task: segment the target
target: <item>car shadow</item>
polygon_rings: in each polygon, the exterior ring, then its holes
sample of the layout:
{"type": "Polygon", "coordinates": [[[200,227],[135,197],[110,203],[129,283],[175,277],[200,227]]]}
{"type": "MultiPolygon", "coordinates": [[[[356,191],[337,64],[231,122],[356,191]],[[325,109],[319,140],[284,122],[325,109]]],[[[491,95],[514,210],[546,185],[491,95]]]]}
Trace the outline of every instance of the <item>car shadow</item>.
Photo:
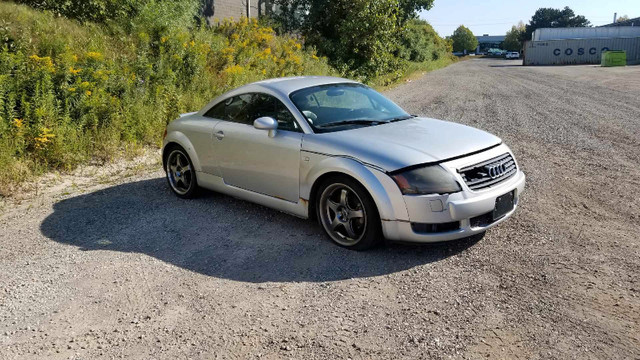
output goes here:
{"type": "Polygon", "coordinates": [[[494,65],[489,65],[489,67],[497,67],[495,68],[502,67],[521,67],[524,65],[522,64],[492,64],[494,65]]]}
{"type": "Polygon", "coordinates": [[[321,282],[389,274],[443,259],[461,252],[479,241],[482,236],[446,243],[420,246],[389,245],[365,252],[350,251],[333,245],[315,222],[301,219],[273,210],[216,193],[206,192],[196,200],[183,200],[174,196],[167,187],[163,177],[115,186],[64,200],[54,204],[54,212],[41,223],[41,231],[47,237],[58,242],[75,246],[85,251],[102,250],[143,253],[179,267],[210,276],[246,282],[279,282],[302,281],[321,282]]]}

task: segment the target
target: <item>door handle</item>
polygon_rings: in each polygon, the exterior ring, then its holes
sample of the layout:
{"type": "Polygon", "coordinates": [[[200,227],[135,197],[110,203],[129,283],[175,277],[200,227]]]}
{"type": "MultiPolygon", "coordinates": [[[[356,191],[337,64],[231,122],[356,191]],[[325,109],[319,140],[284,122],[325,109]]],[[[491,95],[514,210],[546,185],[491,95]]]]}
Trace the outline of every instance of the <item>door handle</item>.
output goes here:
{"type": "Polygon", "coordinates": [[[225,136],[223,131],[219,131],[214,134],[215,136],[218,140],[222,140],[225,136]]]}

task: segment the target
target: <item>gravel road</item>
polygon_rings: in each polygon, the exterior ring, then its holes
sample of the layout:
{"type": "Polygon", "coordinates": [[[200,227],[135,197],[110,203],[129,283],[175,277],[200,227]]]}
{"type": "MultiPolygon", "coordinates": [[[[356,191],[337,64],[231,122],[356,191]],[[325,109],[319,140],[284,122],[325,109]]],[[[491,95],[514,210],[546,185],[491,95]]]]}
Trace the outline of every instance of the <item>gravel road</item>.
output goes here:
{"type": "Polygon", "coordinates": [[[331,244],[317,224],[211,192],[194,201],[180,200],[170,193],[159,170],[121,179],[117,173],[83,190],[74,186],[5,208],[0,216],[0,359],[44,358],[267,358],[271,359],[384,358],[640,358],[640,196],[640,67],[604,68],[593,66],[547,67],[520,67],[517,61],[478,59],[461,62],[390,90],[386,94],[413,113],[469,124],[496,134],[511,146],[529,179],[519,210],[513,218],[477,238],[431,246],[388,246],[368,252],[349,252],[331,244]]]}

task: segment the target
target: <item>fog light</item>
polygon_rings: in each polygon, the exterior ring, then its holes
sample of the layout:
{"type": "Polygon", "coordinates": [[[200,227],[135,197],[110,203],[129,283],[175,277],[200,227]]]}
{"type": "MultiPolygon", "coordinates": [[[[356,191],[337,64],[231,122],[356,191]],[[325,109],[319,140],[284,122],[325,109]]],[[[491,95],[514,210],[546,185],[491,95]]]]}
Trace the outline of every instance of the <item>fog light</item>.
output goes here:
{"type": "Polygon", "coordinates": [[[430,207],[432,212],[442,212],[444,209],[442,201],[438,199],[439,200],[430,200],[430,207]]]}

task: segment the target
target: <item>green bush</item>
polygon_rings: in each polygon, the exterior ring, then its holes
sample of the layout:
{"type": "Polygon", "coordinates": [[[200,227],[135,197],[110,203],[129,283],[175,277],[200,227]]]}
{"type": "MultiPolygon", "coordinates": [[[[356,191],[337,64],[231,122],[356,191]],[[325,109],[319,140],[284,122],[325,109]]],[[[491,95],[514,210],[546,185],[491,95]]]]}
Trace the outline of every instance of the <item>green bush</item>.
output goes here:
{"type": "Polygon", "coordinates": [[[279,31],[299,33],[304,36],[306,45],[313,47],[321,54],[328,57],[331,64],[347,76],[367,82],[393,81],[402,77],[411,66],[408,62],[423,62],[436,60],[451,52],[450,43],[439,36],[428,23],[417,19],[419,11],[430,9],[433,4],[433,0],[379,0],[375,1],[361,0],[270,0],[279,9],[272,14],[270,21],[279,31]]]}
{"type": "Polygon", "coordinates": [[[314,3],[304,23],[303,32],[306,42],[318,49],[320,53],[328,56],[334,66],[342,70],[347,76],[367,81],[375,77],[399,70],[402,66],[400,59],[395,56],[398,47],[397,40],[400,29],[395,13],[398,9],[398,0],[381,0],[377,1],[361,0],[336,0],[326,3],[314,3]]]}
{"type": "Polygon", "coordinates": [[[90,23],[82,24],[12,3],[0,2],[0,118],[0,170],[4,175],[0,184],[0,193],[5,193],[8,185],[23,180],[35,172],[51,169],[68,169],[90,159],[108,160],[125,148],[160,143],[165,125],[181,113],[197,110],[212,98],[241,84],[277,76],[336,74],[323,58],[318,58],[312,50],[303,50],[300,42],[288,37],[276,36],[272,29],[261,26],[255,21],[244,19],[236,23],[228,21],[213,29],[189,28],[178,23],[156,22],[142,10],[132,30],[108,28],[90,23]]]}
{"type": "Polygon", "coordinates": [[[414,19],[409,21],[402,32],[401,39],[401,43],[399,51],[399,56],[404,59],[414,62],[421,62],[437,60],[451,52],[450,45],[446,40],[441,38],[429,23],[423,20],[414,19]]]}
{"type": "Polygon", "coordinates": [[[105,22],[112,19],[125,18],[132,18],[137,16],[139,10],[148,1],[142,0],[17,0],[17,2],[25,4],[41,10],[48,10],[58,15],[76,19],[82,22],[105,22]]]}

